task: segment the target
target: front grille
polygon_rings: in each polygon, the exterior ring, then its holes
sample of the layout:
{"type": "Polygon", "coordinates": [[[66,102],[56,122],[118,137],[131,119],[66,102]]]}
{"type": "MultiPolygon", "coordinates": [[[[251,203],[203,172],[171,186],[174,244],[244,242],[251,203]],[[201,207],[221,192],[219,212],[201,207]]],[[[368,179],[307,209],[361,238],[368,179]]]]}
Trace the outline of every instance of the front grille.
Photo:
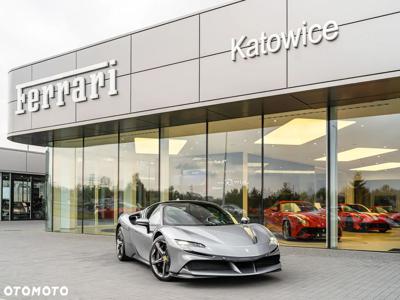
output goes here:
{"type": "Polygon", "coordinates": [[[232,261],[232,262],[221,260],[207,261],[209,260],[194,260],[187,263],[185,267],[190,271],[196,272],[237,272],[234,267],[232,268],[231,263],[242,273],[245,274],[249,274],[261,271],[266,268],[280,263],[280,255],[273,255],[250,261],[232,261]]]}
{"type": "Polygon", "coordinates": [[[324,235],[326,233],[326,229],[324,228],[302,228],[301,231],[302,233],[314,235],[324,235]]]}
{"type": "Polygon", "coordinates": [[[228,262],[224,261],[217,261],[197,260],[193,260],[186,264],[187,269],[191,271],[232,271],[232,269],[228,262]]]}
{"type": "Polygon", "coordinates": [[[269,256],[259,259],[254,262],[256,267],[257,271],[261,268],[265,268],[280,263],[280,255],[272,255],[274,256],[269,256]]]}

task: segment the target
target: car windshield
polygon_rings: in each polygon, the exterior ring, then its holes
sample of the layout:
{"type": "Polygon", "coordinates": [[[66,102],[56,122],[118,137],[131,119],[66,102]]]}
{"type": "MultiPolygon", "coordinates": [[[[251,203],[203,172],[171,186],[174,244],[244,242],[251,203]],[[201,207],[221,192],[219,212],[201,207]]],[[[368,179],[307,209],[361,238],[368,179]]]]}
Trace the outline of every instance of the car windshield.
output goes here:
{"type": "Polygon", "coordinates": [[[304,212],[317,211],[317,210],[313,204],[308,202],[289,202],[285,203],[282,203],[281,206],[281,210],[284,212],[304,212]]]}
{"type": "Polygon", "coordinates": [[[375,207],[376,212],[381,213],[388,213],[388,211],[381,207],[375,207]]]}
{"type": "Polygon", "coordinates": [[[342,211],[347,212],[356,212],[355,210],[350,207],[346,205],[341,205],[343,206],[340,206],[342,210],[342,211]]]}
{"type": "Polygon", "coordinates": [[[164,211],[164,225],[185,226],[201,226],[199,225],[213,226],[228,225],[235,224],[231,216],[223,210],[213,205],[204,204],[186,203],[173,203],[165,206],[164,211]]]}
{"type": "Polygon", "coordinates": [[[355,210],[359,212],[370,212],[370,210],[362,205],[348,205],[351,207],[355,210]]]}

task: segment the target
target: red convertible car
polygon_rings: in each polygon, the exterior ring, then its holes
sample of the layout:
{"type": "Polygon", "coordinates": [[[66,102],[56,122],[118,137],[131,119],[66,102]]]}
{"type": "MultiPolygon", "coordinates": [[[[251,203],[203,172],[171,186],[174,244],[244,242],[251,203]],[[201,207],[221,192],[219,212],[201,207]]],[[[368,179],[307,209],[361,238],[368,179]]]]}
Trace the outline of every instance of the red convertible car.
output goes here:
{"type": "MultiPolygon", "coordinates": [[[[287,240],[294,239],[326,239],[326,213],[324,209],[318,209],[311,203],[306,201],[282,200],[277,202],[272,206],[264,210],[264,214],[267,225],[272,231],[278,232],[282,232],[283,238],[287,240]]],[[[339,227],[339,237],[341,234],[341,230],[339,227]]]]}
{"type": "Polygon", "coordinates": [[[390,226],[384,219],[377,214],[375,214],[368,212],[361,212],[355,209],[348,205],[344,204],[340,204],[338,211],[339,218],[343,228],[348,231],[360,231],[364,232],[373,231],[378,231],[383,233],[392,228],[390,226]]]}

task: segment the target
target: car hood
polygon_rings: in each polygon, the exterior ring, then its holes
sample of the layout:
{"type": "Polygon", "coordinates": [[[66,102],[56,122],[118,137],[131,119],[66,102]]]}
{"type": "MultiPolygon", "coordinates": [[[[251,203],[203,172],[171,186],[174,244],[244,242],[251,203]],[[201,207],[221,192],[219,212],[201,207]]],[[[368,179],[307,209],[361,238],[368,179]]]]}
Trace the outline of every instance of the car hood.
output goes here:
{"type": "Polygon", "coordinates": [[[248,257],[263,255],[269,252],[269,241],[272,234],[260,224],[250,224],[248,225],[234,225],[212,226],[174,226],[166,227],[162,230],[167,236],[167,238],[175,240],[176,239],[200,243],[206,246],[206,248],[193,247],[192,251],[208,254],[235,257],[248,257]]]}
{"type": "Polygon", "coordinates": [[[304,212],[294,214],[297,215],[304,216],[306,220],[310,221],[319,222],[325,222],[326,218],[326,216],[325,212],[317,211],[314,211],[310,212],[304,212]]]}

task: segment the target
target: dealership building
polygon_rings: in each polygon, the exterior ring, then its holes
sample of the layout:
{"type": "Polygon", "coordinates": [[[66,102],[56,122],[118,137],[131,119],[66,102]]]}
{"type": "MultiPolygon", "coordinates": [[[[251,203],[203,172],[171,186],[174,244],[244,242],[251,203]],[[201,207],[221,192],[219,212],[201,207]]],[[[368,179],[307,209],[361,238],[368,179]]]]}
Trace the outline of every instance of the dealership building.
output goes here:
{"type": "Polygon", "coordinates": [[[383,251],[400,251],[400,228],[397,213],[400,209],[400,42],[397,37],[400,24],[400,2],[388,0],[289,1],[245,0],[198,12],[13,69],[9,73],[9,117],[8,138],[15,142],[48,147],[47,229],[51,231],[97,234],[113,234],[118,215],[124,212],[132,212],[159,201],[182,199],[205,200],[220,204],[238,219],[245,216],[270,228],[285,245],[383,251]]]}

